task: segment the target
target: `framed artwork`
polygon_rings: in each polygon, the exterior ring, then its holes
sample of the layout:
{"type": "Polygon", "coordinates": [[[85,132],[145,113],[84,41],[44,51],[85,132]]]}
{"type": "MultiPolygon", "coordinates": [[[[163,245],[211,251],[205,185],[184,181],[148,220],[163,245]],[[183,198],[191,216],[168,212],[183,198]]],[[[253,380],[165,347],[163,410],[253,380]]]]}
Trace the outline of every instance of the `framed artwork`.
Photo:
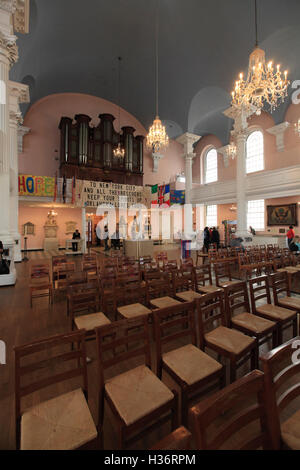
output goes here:
{"type": "Polygon", "coordinates": [[[267,206],[267,226],[288,226],[292,225],[294,226],[298,226],[297,213],[297,203],[292,204],[282,205],[271,206],[267,206]]]}
{"type": "Polygon", "coordinates": [[[23,225],[23,235],[25,236],[30,235],[34,235],[35,233],[35,225],[30,222],[27,222],[27,223],[23,225]]]}

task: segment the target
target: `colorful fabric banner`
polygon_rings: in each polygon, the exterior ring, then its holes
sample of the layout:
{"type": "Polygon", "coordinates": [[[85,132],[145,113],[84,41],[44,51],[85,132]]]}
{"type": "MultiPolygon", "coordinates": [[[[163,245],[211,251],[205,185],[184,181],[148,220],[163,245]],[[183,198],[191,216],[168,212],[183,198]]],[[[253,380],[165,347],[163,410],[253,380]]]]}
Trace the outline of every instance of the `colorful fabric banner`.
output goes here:
{"type": "Polygon", "coordinates": [[[171,204],[185,204],[185,190],[171,190],[170,194],[170,198],[171,204]]]}
{"type": "Polygon", "coordinates": [[[24,196],[47,197],[54,197],[55,180],[53,177],[28,175],[20,174],[19,177],[19,196],[24,196]]]}
{"type": "Polygon", "coordinates": [[[157,205],[158,203],[158,185],[156,184],[151,187],[151,205],[157,205]]]}
{"type": "Polygon", "coordinates": [[[165,185],[164,189],[164,193],[163,204],[166,204],[170,206],[170,185],[168,184],[169,185],[165,185]]]}

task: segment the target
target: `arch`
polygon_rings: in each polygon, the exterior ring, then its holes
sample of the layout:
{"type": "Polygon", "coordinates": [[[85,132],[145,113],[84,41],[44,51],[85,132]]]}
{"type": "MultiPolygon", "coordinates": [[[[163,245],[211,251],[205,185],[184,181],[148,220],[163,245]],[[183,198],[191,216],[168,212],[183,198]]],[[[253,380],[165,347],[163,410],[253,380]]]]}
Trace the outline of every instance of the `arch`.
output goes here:
{"type": "Polygon", "coordinates": [[[247,138],[246,145],[246,173],[250,173],[264,170],[264,140],[263,133],[260,129],[256,129],[250,132],[247,138]]]}
{"type": "Polygon", "coordinates": [[[205,184],[215,182],[218,180],[218,156],[216,148],[212,146],[211,146],[205,151],[204,156],[204,182],[205,184]]]}

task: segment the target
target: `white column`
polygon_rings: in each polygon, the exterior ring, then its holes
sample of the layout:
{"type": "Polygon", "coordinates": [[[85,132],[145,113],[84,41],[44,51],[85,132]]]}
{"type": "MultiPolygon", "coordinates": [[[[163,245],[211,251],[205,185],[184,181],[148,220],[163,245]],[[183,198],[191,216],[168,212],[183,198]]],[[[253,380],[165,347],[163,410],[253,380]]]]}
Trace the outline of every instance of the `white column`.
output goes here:
{"type": "Polygon", "coordinates": [[[176,140],[183,145],[184,152],[183,157],[185,160],[185,195],[184,218],[184,231],[186,239],[190,239],[193,233],[193,219],[191,199],[192,183],[192,168],[193,160],[196,155],[194,152],[193,144],[198,141],[201,137],[198,135],[192,134],[187,132],[176,139],[176,140]]]}
{"type": "Polygon", "coordinates": [[[14,241],[14,258],[15,262],[19,262],[22,260],[21,251],[21,237],[19,232],[18,219],[18,138],[18,130],[23,121],[19,106],[20,102],[29,102],[29,95],[28,86],[26,85],[9,81],[9,144],[10,162],[10,234],[14,241]]]}
{"type": "Polygon", "coordinates": [[[249,110],[246,110],[242,108],[235,108],[231,107],[223,112],[228,117],[234,120],[234,128],[232,134],[236,140],[237,151],[236,156],[237,161],[236,168],[236,183],[237,191],[236,195],[237,199],[237,235],[242,237],[249,236],[247,228],[247,210],[246,187],[246,144],[248,123],[247,122],[247,118],[255,112],[257,108],[253,107],[249,110]]]}

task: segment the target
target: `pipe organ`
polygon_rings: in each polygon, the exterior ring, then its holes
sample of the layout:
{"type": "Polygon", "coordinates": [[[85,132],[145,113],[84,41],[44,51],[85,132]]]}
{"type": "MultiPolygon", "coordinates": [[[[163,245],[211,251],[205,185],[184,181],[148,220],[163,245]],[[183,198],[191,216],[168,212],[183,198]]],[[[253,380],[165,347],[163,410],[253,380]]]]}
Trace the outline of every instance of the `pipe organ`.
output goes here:
{"type": "Polygon", "coordinates": [[[91,119],[89,116],[82,114],[77,114],[74,121],[68,117],[62,117],[59,124],[61,136],[60,151],[60,176],[64,176],[70,178],[74,176],[79,179],[99,181],[106,181],[123,184],[143,185],[143,144],[144,136],[140,135],[134,136],[135,129],[130,126],[123,126],[120,134],[115,131],[113,124],[114,116],[110,114],[99,114],[100,121],[97,127],[93,127],[90,123],[91,119]],[[121,159],[114,156],[113,151],[119,142],[119,138],[125,150],[125,157],[121,159]]]}

